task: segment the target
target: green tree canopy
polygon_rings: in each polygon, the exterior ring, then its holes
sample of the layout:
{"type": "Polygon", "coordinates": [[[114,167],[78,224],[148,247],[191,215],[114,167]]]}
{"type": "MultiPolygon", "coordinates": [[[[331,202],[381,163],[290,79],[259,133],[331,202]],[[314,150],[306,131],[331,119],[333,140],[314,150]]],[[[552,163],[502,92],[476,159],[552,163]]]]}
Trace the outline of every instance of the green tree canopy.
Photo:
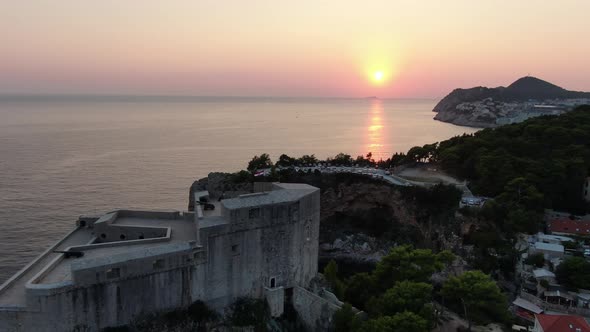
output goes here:
{"type": "Polygon", "coordinates": [[[342,307],[333,314],[332,320],[332,324],[334,331],[342,332],[346,332],[358,330],[360,326],[361,322],[356,316],[350,304],[345,303],[342,307]]]}
{"type": "Polygon", "coordinates": [[[252,160],[248,163],[248,168],[247,166],[248,171],[253,172],[259,169],[271,168],[273,165],[269,155],[265,153],[264,153],[259,156],[254,156],[252,160]]]}
{"type": "MultiPolygon", "coordinates": [[[[492,197],[500,196],[508,190],[517,188],[517,183],[510,183],[518,178],[521,185],[526,179],[526,187],[520,186],[525,199],[518,203],[523,210],[536,210],[539,199],[538,193],[544,194],[540,201],[544,207],[550,207],[578,213],[583,213],[590,208],[581,195],[582,186],[590,171],[590,106],[585,105],[563,115],[533,118],[521,123],[503,126],[493,129],[484,129],[473,134],[454,137],[440,143],[433,154],[444,170],[456,176],[470,181],[470,189],[479,194],[492,197]],[[531,192],[529,188],[534,188],[536,192],[531,192]]],[[[424,160],[427,156],[424,147],[414,147],[408,151],[408,158],[415,161],[424,160]]],[[[510,192],[511,198],[514,198],[514,192],[510,192]]]]}
{"type": "Polygon", "coordinates": [[[389,254],[384,257],[377,265],[373,273],[376,285],[385,290],[394,286],[395,282],[400,281],[407,280],[419,282],[427,282],[433,273],[440,270],[454,259],[454,255],[448,251],[443,251],[437,254],[428,249],[414,249],[410,246],[406,245],[392,248],[389,254]]]}
{"type": "Polygon", "coordinates": [[[571,289],[590,289],[590,263],[584,257],[569,257],[556,267],[555,275],[559,283],[571,289]]]}
{"type": "Polygon", "coordinates": [[[406,311],[412,312],[419,315],[431,324],[433,313],[433,308],[431,304],[433,287],[429,284],[422,282],[406,281],[397,282],[393,287],[389,289],[380,297],[373,302],[369,309],[373,316],[391,316],[406,311]]]}
{"type": "Polygon", "coordinates": [[[411,312],[401,312],[403,313],[398,313],[393,316],[384,316],[374,319],[372,319],[364,323],[358,331],[369,332],[425,332],[430,331],[430,326],[426,320],[418,315],[411,312]]]}
{"type": "Polygon", "coordinates": [[[304,155],[301,157],[297,159],[297,164],[304,166],[305,165],[314,165],[318,163],[319,162],[317,158],[313,154],[311,155],[304,155]]]}
{"type": "Polygon", "coordinates": [[[281,154],[278,161],[276,162],[276,166],[281,167],[285,167],[294,166],[296,161],[296,159],[289,156],[285,154],[281,154]]]}
{"type": "Polygon", "coordinates": [[[330,162],[335,165],[344,166],[348,166],[352,165],[353,161],[353,159],[350,155],[342,153],[338,153],[334,158],[327,160],[330,162]]]}
{"type": "Polygon", "coordinates": [[[545,260],[544,255],[541,253],[537,253],[530,255],[525,259],[525,263],[529,265],[532,265],[538,268],[542,268],[544,266],[545,260]]]}
{"type": "Polygon", "coordinates": [[[452,277],[447,280],[442,287],[441,294],[444,298],[446,302],[450,304],[452,308],[461,313],[469,321],[470,327],[472,321],[483,324],[496,321],[504,321],[508,318],[507,307],[508,307],[506,298],[497,285],[489,276],[480,271],[468,271],[457,277],[452,277]]]}

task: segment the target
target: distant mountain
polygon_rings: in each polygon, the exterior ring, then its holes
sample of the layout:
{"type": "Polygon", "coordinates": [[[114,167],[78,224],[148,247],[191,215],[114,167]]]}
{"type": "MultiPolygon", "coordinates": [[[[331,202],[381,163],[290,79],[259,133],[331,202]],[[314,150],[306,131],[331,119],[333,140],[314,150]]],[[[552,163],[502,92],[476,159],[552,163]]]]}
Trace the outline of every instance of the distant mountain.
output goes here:
{"type": "Polygon", "coordinates": [[[527,118],[549,113],[554,114],[566,111],[580,104],[590,103],[590,92],[570,91],[535,77],[528,76],[518,79],[507,87],[498,87],[494,88],[478,87],[467,89],[455,89],[438,103],[432,111],[439,113],[435,116],[436,120],[462,125],[481,127],[493,127],[507,123],[520,122],[527,118]],[[539,104],[543,104],[544,108],[538,108],[539,104]]]}

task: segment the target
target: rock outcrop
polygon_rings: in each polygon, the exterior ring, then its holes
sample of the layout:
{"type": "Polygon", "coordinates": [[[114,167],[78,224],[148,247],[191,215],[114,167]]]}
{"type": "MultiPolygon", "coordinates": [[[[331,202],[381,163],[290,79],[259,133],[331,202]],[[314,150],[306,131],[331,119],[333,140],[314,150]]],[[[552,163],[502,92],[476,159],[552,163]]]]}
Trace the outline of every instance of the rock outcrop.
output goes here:
{"type": "Polygon", "coordinates": [[[579,105],[590,103],[590,93],[586,92],[570,91],[545,81],[533,77],[527,76],[516,81],[507,87],[499,87],[495,88],[479,87],[467,89],[456,89],[440,101],[433,110],[437,114],[434,119],[459,125],[487,128],[512,123],[520,122],[532,117],[544,115],[558,115],[568,111],[579,105]]]}
{"type": "Polygon", "coordinates": [[[245,182],[237,182],[233,180],[233,174],[229,173],[213,172],[204,178],[194,181],[189,190],[188,211],[194,211],[194,194],[195,192],[208,190],[211,199],[217,199],[221,197],[228,198],[232,198],[244,194],[253,192],[253,184],[245,182]]]}
{"type": "MultiPolygon", "coordinates": [[[[316,175],[306,175],[296,180],[318,186],[321,190],[320,249],[320,260],[326,262],[332,259],[353,264],[373,264],[380,260],[389,250],[393,246],[404,243],[411,243],[420,247],[429,247],[435,249],[448,249],[455,250],[462,245],[461,225],[453,222],[433,222],[431,217],[424,215],[424,209],[418,206],[411,194],[403,193],[402,188],[362,178],[345,181],[334,175],[321,175],[321,181],[313,183],[311,179],[317,180],[316,175]]],[[[189,210],[193,201],[192,191],[209,190],[212,198],[217,197],[222,194],[226,197],[252,192],[254,185],[250,183],[237,183],[232,180],[232,175],[224,173],[211,173],[208,178],[195,181],[191,187],[191,196],[189,200],[189,210]]]]}

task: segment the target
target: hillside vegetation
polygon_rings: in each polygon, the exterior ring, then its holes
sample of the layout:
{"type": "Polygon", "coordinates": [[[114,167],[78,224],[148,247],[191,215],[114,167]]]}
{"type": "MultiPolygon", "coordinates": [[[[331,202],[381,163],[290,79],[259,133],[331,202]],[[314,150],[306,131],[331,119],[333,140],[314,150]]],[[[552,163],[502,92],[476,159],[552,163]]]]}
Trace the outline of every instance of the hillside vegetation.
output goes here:
{"type": "Polygon", "coordinates": [[[546,207],[582,212],[588,208],[582,197],[583,185],[590,169],[590,106],[582,106],[569,113],[559,116],[534,118],[518,124],[509,125],[493,129],[485,129],[474,134],[455,137],[439,143],[431,154],[444,170],[459,177],[469,180],[471,189],[482,195],[493,197],[505,194],[509,189],[509,184],[517,179],[543,195],[542,204],[546,207]]]}

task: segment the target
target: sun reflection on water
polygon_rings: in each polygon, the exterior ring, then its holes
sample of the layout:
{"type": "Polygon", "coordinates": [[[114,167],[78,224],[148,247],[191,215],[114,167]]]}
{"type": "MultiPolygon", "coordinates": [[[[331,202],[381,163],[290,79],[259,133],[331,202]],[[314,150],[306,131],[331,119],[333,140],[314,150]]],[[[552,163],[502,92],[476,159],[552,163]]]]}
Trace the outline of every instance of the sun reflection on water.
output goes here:
{"type": "Polygon", "coordinates": [[[390,157],[389,152],[385,150],[386,143],[387,139],[386,134],[384,116],[383,105],[381,100],[376,99],[371,101],[366,132],[366,138],[365,151],[360,152],[364,154],[371,152],[374,159],[378,160],[382,158],[386,159],[390,157]]]}

